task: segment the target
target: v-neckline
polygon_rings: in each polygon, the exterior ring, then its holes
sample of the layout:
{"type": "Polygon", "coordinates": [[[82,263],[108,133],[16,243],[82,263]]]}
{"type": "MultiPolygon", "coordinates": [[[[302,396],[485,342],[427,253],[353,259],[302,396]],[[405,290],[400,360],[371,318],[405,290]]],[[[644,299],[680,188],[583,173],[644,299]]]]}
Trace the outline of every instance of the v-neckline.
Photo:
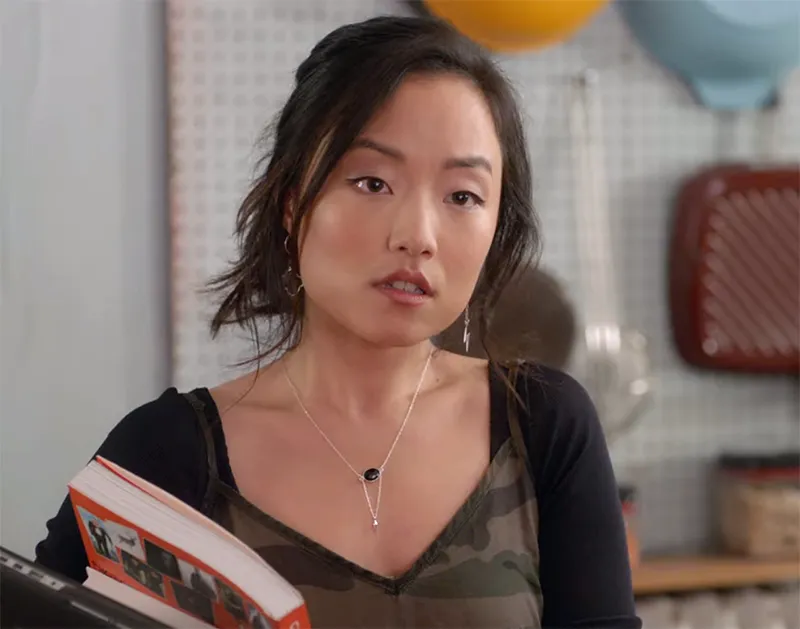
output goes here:
{"type": "Polygon", "coordinates": [[[239,506],[260,522],[290,541],[294,542],[323,560],[346,570],[354,576],[394,594],[398,594],[409,587],[423,570],[434,562],[443,550],[447,548],[463,526],[469,523],[491,487],[499,461],[505,458],[505,450],[511,446],[511,439],[506,439],[499,447],[495,447],[496,424],[500,419],[497,406],[500,398],[497,388],[500,384],[495,377],[489,364],[488,371],[490,426],[490,461],[474,488],[430,544],[422,552],[407,570],[395,577],[384,575],[373,571],[341,555],[261,509],[240,493],[230,465],[224,431],[216,403],[208,390],[204,390],[210,402],[212,420],[218,427],[222,452],[222,458],[233,485],[217,477],[215,481],[226,498],[239,506]]]}
{"type": "Polygon", "coordinates": [[[230,485],[221,480],[216,480],[226,498],[249,513],[257,520],[275,532],[325,561],[345,569],[355,577],[379,587],[393,594],[398,594],[409,587],[423,570],[434,562],[439,555],[447,548],[463,526],[469,523],[488,492],[494,478],[499,455],[511,444],[506,442],[492,459],[477,484],[468,497],[456,511],[446,525],[406,571],[395,577],[387,576],[373,571],[345,557],[264,511],[250,501],[230,485]]]}

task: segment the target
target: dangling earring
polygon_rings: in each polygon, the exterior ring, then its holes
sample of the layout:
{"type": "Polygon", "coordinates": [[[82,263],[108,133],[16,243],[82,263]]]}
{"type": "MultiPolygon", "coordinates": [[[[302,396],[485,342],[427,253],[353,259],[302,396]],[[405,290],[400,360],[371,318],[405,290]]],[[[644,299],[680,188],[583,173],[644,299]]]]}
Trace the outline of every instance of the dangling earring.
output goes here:
{"type": "Polygon", "coordinates": [[[289,237],[288,234],[284,242],[284,248],[290,261],[287,269],[283,276],[284,288],[287,294],[292,298],[296,297],[304,287],[302,279],[298,273],[294,273],[295,277],[299,280],[299,285],[293,293],[289,288],[292,274],[293,274],[293,269],[291,263],[291,257],[288,248],[288,241],[289,237]]]}
{"type": "Polygon", "coordinates": [[[468,304],[465,309],[464,318],[464,322],[463,341],[466,353],[469,351],[470,332],[469,329],[470,324],[469,309],[468,304]]]}

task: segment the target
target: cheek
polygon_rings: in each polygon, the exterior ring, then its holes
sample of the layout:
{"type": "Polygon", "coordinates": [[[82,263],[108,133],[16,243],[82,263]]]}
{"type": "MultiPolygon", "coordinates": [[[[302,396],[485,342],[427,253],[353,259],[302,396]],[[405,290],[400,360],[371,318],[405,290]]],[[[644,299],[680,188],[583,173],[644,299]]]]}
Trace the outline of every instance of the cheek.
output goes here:
{"type": "Polygon", "coordinates": [[[358,220],[354,208],[350,208],[345,204],[323,201],[315,208],[304,237],[301,265],[303,272],[315,275],[328,275],[335,271],[346,272],[351,266],[363,264],[364,255],[369,255],[370,246],[374,247],[374,234],[371,239],[369,229],[364,220],[358,220]]]}
{"type": "Polygon", "coordinates": [[[488,219],[484,221],[478,221],[467,229],[462,229],[457,237],[451,237],[440,241],[440,259],[446,270],[449,284],[458,285],[460,289],[471,291],[479,276],[493,239],[495,228],[495,221],[488,219]]]}

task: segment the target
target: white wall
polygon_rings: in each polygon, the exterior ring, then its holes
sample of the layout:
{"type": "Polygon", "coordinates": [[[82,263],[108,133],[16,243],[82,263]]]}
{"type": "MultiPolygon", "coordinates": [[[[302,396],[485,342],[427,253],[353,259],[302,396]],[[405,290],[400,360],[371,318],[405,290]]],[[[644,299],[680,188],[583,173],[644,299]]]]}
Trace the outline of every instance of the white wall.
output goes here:
{"type": "Polygon", "coordinates": [[[34,543],[44,535],[44,521],[54,513],[66,491],[65,484],[90,456],[107,432],[128,410],[158,394],[169,382],[166,111],[162,4],[154,0],[68,1],[5,0],[0,11],[2,27],[2,147],[0,153],[0,307],[0,543],[30,557],[34,543]]]}

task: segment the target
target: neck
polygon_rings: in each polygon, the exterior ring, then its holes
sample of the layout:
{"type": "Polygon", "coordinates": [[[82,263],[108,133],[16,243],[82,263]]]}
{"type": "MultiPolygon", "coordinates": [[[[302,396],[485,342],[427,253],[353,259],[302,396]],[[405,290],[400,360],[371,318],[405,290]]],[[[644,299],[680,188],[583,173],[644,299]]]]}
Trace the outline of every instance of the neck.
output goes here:
{"type": "Polygon", "coordinates": [[[355,422],[370,420],[377,417],[393,417],[405,410],[418,386],[427,359],[434,347],[428,340],[408,347],[380,347],[345,333],[327,333],[323,330],[305,327],[300,344],[283,358],[284,364],[306,407],[320,409],[355,422]]]}

